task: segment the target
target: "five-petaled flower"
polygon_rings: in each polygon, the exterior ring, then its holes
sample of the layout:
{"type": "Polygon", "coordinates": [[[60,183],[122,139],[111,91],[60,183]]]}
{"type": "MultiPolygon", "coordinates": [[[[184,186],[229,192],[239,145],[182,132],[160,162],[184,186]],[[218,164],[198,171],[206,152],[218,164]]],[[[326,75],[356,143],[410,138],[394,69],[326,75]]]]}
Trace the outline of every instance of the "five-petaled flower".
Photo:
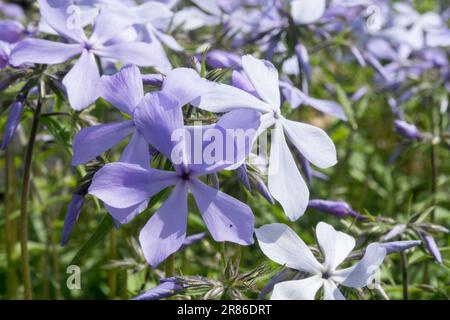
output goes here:
{"type": "Polygon", "coordinates": [[[279,300],[295,299],[302,300],[313,300],[319,290],[323,286],[323,298],[327,300],[341,300],[345,298],[336,285],[347,287],[358,288],[369,285],[374,275],[385,258],[386,250],[383,246],[377,243],[373,243],[368,246],[363,257],[356,265],[343,269],[337,269],[352,251],[355,245],[355,239],[347,234],[337,231],[330,225],[320,221],[316,228],[316,237],[324,259],[323,263],[319,262],[305,243],[294,231],[284,224],[273,224],[265,225],[255,231],[260,247],[264,254],[272,260],[287,267],[308,273],[312,276],[303,279],[281,282],[275,285],[270,299],[279,300]]]}
{"type": "Polygon", "coordinates": [[[86,35],[81,26],[73,26],[68,23],[69,19],[68,7],[72,4],[72,0],[59,7],[53,7],[45,0],[38,0],[42,17],[59,35],[70,43],[56,42],[42,39],[28,38],[23,40],[16,45],[11,52],[10,63],[17,66],[27,63],[50,64],[60,64],[67,61],[75,56],[80,55],[79,59],[63,79],[63,83],[66,87],[69,101],[72,107],[76,110],[84,109],[98,97],[96,88],[100,75],[96,60],[96,56],[135,64],[141,66],[148,66],[159,67],[164,71],[171,68],[167,64],[167,57],[158,48],[154,49],[155,43],[133,42],[119,36],[132,26],[132,20],[122,18],[115,13],[102,9],[94,22],[93,31],[89,39],[86,35]]]}
{"type": "Polygon", "coordinates": [[[202,109],[213,112],[225,112],[238,109],[249,109],[262,113],[259,133],[273,126],[276,130],[272,130],[271,145],[268,175],[268,187],[274,198],[280,202],[286,215],[293,221],[303,215],[307,207],[309,198],[309,190],[297,167],[286,140],[286,136],[299,152],[309,161],[320,168],[328,168],[337,163],[336,150],[332,141],[323,130],[311,125],[289,120],[282,116],[280,106],[281,102],[278,75],[277,69],[268,61],[257,59],[250,55],[242,57],[242,65],[244,73],[250,81],[261,100],[243,90],[224,84],[217,84],[215,89],[202,96],[197,105],[202,109]],[[293,194],[293,190],[299,190],[293,194]]]}

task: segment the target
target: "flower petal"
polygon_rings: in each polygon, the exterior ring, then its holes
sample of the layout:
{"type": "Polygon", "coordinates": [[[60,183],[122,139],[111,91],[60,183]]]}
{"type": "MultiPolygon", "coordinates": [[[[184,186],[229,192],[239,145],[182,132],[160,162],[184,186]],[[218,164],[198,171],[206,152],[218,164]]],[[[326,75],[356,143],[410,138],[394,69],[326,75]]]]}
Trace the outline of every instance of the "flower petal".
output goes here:
{"type": "Polygon", "coordinates": [[[134,23],[131,19],[123,18],[116,13],[109,10],[105,10],[101,9],[99,13],[94,22],[93,32],[89,40],[92,44],[101,44],[106,42],[117,36],[123,32],[134,23]]]}
{"type": "Polygon", "coordinates": [[[127,63],[135,64],[139,66],[148,67],[156,67],[163,71],[167,71],[171,69],[171,65],[163,49],[162,49],[157,46],[157,42],[150,43],[138,42],[121,42],[97,49],[93,50],[97,55],[104,57],[118,60],[127,63]]]}
{"type": "Polygon", "coordinates": [[[283,118],[282,121],[283,127],[289,139],[303,156],[309,161],[320,168],[329,168],[337,163],[336,149],[333,142],[323,130],[314,126],[298,122],[288,120],[283,118]]]}
{"type": "Polygon", "coordinates": [[[319,222],[316,228],[316,234],[318,243],[323,254],[325,258],[324,266],[328,270],[335,270],[338,265],[340,265],[353,249],[355,245],[355,239],[345,233],[336,231],[332,226],[323,222],[319,222]]]}
{"type": "Polygon", "coordinates": [[[194,69],[184,68],[176,68],[168,73],[163,82],[162,89],[163,91],[171,93],[175,97],[176,97],[180,104],[181,107],[189,103],[195,99],[213,90],[215,86],[213,82],[208,81],[200,76],[194,69]]]}
{"type": "Polygon", "coordinates": [[[242,66],[248,78],[260,97],[271,106],[273,110],[278,110],[281,102],[280,97],[280,93],[277,69],[269,61],[257,59],[250,55],[246,55],[242,57],[242,66]]]}
{"type": "Polygon", "coordinates": [[[321,274],[322,266],[314,256],[309,248],[295,232],[285,224],[276,223],[266,225],[254,230],[261,249],[266,256],[273,261],[290,268],[315,274],[321,274]]]}
{"type": "Polygon", "coordinates": [[[10,63],[16,67],[25,63],[54,64],[62,63],[68,60],[74,56],[81,53],[83,48],[78,44],[69,44],[61,43],[40,39],[35,39],[29,38],[17,43],[10,54],[10,63]]]}
{"type": "Polygon", "coordinates": [[[260,125],[260,114],[252,110],[238,109],[227,113],[221,117],[219,121],[213,126],[198,126],[188,127],[190,140],[187,144],[187,153],[188,165],[190,170],[200,175],[210,174],[221,170],[228,169],[232,166],[244,162],[245,158],[249,155],[257,135],[257,131],[260,125]],[[201,158],[199,162],[196,158],[201,158]]]}
{"type": "Polygon", "coordinates": [[[307,207],[309,199],[309,190],[303,178],[300,173],[287,144],[283,131],[279,122],[277,122],[276,126],[272,131],[269,169],[268,178],[268,186],[269,190],[275,199],[279,201],[289,219],[293,222],[303,215],[307,207]]]}
{"type": "Polygon", "coordinates": [[[81,13],[79,7],[74,6],[73,1],[67,1],[58,6],[51,6],[47,0],[38,0],[41,16],[57,33],[76,42],[82,42],[87,40],[81,25],[81,13]]]}
{"type": "Polygon", "coordinates": [[[386,249],[378,243],[373,243],[368,246],[366,250],[365,254],[361,261],[352,267],[336,271],[333,275],[332,280],[344,286],[351,287],[363,287],[368,285],[371,278],[375,272],[377,272],[386,255],[386,249]]]}
{"type": "Polygon", "coordinates": [[[226,112],[243,108],[265,113],[271,112],[273,111],[271,106],[248,93],[237,88],[224,84],[216,84],[216,87],[209,93],[202,96],[195,104],[197,107],[210,112],[226,112]]]}
{"type": "Polygon", "coordinates": [[[96,88],[100,79],[100,75],[94,55],[90,52],[84,50],[82,53],[80,58],[71,71],[67,74],[63,80],[63,84],[66,86],[69,101],[72,107],[76,110],[82,110],[97,99],[97,92],[96,88]]]}
{"type": "Polygon", "coordinates": [[[105,209],[109,212],[114,219],[116,221],[121,224],[126,224],[128,223],[135,217],[147,208],[148,204],[148,200],[142,202],[127,208],[115,208],[110,206],[106,204],[104,204],[105,209]]]}
{"type": "Polygon", "coordinates": [[[139,69],[134,65],[128,65],[124,67],[117,73],[111,76],[102,76],[98,86],[99,96],[103,98],[121,111],[131,115],[134,109],[144,97],[143,81],[139,69]]]}
{"type": "Polygon", "coordinates": [[[271,300],[314,300],[316,295],[318,291],[323,285],[323,280],[318,276],[313,276],[308,278],[300,280],[295,280],[283,282],[276,284],[272,293],[271,300]]]}
{"type": "Polygon", "coordinates": [[[122,153],[119,162],[134,163],[139,165],[145,168],[149,167],[151,159],[150,154],[149,145],[143,137],[139,132],[135,132],[132,137],[130,141],[122,153]]]}
{"type": "Polygon", "coordinates": [[[88,127],[81,129],[74,138],[73,147],[73,152],[72,165],[76,166],[87,162],[95,158],[121,141],[133,131],[133,123],[130,121],[124,121],[122,122],[117,122],[109,124],[105,124],[88,127]]]}
{"type": "MultiPolygon", "coordinates": [[[[177,142],[172,136],[176,130],[181,130],[184,134],[184,122],[181,108],[175,97],[168,93],[157,92],[155,93],[147,94],[135,110],[134,115],[134,121],[137,128],[147,142],[156,148],[174,162],[178,160],[172,158],[172,152],[177,142]]],[[[184,145],[182,150],[184,153],[184,145]]],[[[184,141],[179,142],[184,144],[184,141]]]]}
{"type": "Polygon", "coordinates": [[[254,217],[252,211],[247,205],[232,197],[199,181],[194,179],[189,182],[189,186],[192,192],[198,207],[202,215],[204,221],[214,240],[219,242],[224,241],[228,241],[244,245],[249,245],[253,243],[254,217]]]}
{"type": "Polygon", "coordinates": [[[317,99],[308,96],[298,89],[289,83],[283,81],[281,84],[283,95],[284,95],[293,109],[297,108],[301,105],[308,105],[314,108],[319,111],[336,117],[346,122],[347,118],[343,109],[341,105],[333,101],[317,99]]]}
{"type": "Polygon", "coordinates": [[[187,206],[187,185],[183,182],[177,185],[168,198],[151,218],[140,232],[139,239],[142,248],[147,262],[155,268],[169,256],[178,250],[182,246],[186,236],[187,218],[188,213],[187,206]]]}
{"type": "Polygon", "coordinates": [[[293,19],[295,23],[300,24],[309,24],[319,20],[324,13],[326,8],[326,0],[313,0],[315,1],[307,0],[295,0],[291,2],[291,14],[293,19]]]}
{"type": "Polygon", "coordinates": [[[324,295],[323,299],[326,300],[346,300],[345,298],[332,280],[325,280],[323,283],[324,291],[324,295]]]}
{"type": "Polygon", "coordinates": [[[96,173],[89,189],[89,193],[95,196],[110,206],[116,208],[121,209],[142,203],[155,194],[168,187],[176,184],[179,180],[175,172],[164,171],[153,169],[145,169],[137,164],[119,163],[111,163],[106,165],[96,173]]]}

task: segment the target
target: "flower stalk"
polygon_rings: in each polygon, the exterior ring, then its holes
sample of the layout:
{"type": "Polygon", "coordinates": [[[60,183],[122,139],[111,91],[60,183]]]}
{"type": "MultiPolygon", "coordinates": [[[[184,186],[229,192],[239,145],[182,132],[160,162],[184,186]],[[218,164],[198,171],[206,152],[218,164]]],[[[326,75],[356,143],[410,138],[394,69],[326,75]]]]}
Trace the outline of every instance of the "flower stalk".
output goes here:
{"type": "Polygon", "coordinates": [[[24,286],[24,300],[32,300],[32,287],[28,248],[28,204],[30,189],[31,175],[31,171],[33,151],[36,140],[42,106],[42,100],[45,95],[44,83],[41,80],[39,87],[39,95],[37,105],[34,113],[30,135],[30,136],[26,150],[24,166],[24,170],[21,201],[20,212],[20,236],[21,252],[22,274],[22,279],[24,286]]]}

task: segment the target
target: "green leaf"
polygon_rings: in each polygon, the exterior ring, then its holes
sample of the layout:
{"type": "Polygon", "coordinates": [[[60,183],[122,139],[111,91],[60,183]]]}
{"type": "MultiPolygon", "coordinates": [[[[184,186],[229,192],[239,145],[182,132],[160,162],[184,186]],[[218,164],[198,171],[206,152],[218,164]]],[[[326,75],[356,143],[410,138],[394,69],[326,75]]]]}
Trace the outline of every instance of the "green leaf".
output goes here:
{"type": "Polygon", "coordinates": [[[435,210],[435,206],[433,206],[421,212],[415,214],[409,219],[408,224],[411,224],[417,222],[423,222],[429,214],[430,214],[435,210]]]}
{"type": "Polygon", "coordinates": [[[105,214],[105,215],[101,222],[95,231],[85,244],[80,249],[72,260],[70,264],[75,265],[79,264],[80,260],[89,252],[90,252],[95,245],[96,245],[109,233],[113,226],[113,219],[109,214],[105,214]]]}
{"type": "Polygon", "coordinates": [[[70,145],[71,138],[70,131],[62,126],[61,123],[50,117],[41,117],[41,121],[47,128],[50,132],[68,151],[70,154],[71,147],[71,143],[70,145]]]}

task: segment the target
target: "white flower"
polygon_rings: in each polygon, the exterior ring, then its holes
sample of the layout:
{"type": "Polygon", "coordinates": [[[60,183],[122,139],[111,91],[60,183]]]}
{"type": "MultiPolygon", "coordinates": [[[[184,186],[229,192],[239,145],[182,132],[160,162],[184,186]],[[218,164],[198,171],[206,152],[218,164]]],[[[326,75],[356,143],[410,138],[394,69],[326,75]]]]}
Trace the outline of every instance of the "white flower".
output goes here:
{"type": "Polygon", "coordinates": [[[242,56],[242,64],[243,70],[258,94],[262,100],[240,89],[224,84],[217,84],[216,88],[204,96],[196,103],[199,108],[212,112],[226,112],[238,109],[250,109],[262,113],[260,133],[273,126],[271,145],[268,174],[268,188],[274,198],[279,201],[290,220],[294,221],[303,215],[307,207],[309,199],[309,190],[299,171],[287,144],[286,137],[308,161],[320,168],[328,168],[337,163],[335,144],[322,129],[310,125],[288,120],[281,115],[280,106],[281,104],[278,71],[270,62],[257,59],[250,55],[242,56]]]}
{"type": "Polygon", "coordinates": [[[319,289],[323,287],[324,300],[345,300],[337,285],[356,288],[367,286],[383,261],[387,250],[377,243],[370,244],[367,248],[363,258],[354,266],[344,269],[336,269],[351,252],[355,245],[355,239],[347,234],[337,231],[331,226],[323,222],[317,224],[316,233],[317,240],[325,261],[322,264],[316,259],[310,249],[294,231],[284,224],[273,224],[265,225],[255,231],[260,247],[264,254],[272,260],[287,267],[312,274],[305,279],[282,282],[275,285],[270,299],[275,300],[313,300],[319,289]]]}

